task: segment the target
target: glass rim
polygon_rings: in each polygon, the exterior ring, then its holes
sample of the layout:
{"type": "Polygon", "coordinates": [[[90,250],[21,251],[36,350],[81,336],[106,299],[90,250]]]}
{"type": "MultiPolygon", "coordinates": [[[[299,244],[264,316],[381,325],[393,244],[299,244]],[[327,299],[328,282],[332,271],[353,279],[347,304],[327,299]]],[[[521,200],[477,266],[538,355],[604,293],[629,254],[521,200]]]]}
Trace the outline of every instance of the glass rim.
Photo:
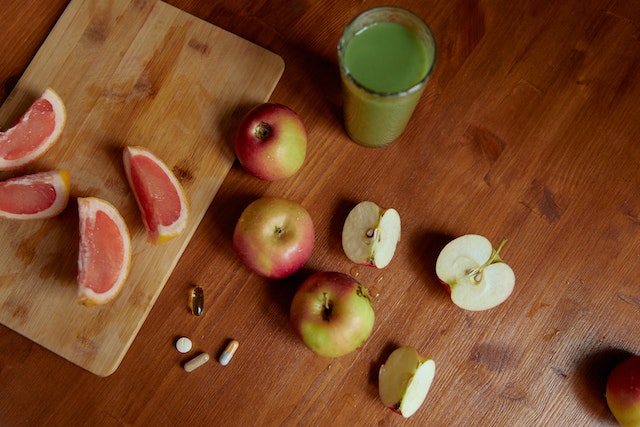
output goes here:
{"type": "Polygon", "coordinates": [[[434,34],[428,24],[418,15],[412,11],[406,8],[397,6],[377,6],[365,10],[359,13],[353,18],[349,22],[345,27],[341,36],[337,47],[339,63],[339,67],[351,83],[369,94],[380,97],[397,97],[412,93],[422,88],[426,83],[434,69],[437,55],[437,46],[434,34]],[[433,41],[433,59],[423,78],[409,88],[400,91],[392,92],[383,92],[374,90],[365,86],[353,77],[343,60],[343,54],[346,46],[344,40],[348,30],[358,19],[367,14],[385,9],[393,11],[399,11],[407,14],[414,18],[427,34],[433,41]]]}

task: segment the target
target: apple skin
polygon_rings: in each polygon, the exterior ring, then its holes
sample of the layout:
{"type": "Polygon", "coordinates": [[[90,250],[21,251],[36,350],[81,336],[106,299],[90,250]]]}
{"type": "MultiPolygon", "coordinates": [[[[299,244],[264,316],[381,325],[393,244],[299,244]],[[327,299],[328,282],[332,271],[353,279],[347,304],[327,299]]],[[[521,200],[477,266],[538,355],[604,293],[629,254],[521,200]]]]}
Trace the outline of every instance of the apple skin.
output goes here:
{"type": "Polygon", "coordinates": [[[296,173],[304,163],[307,147],[307,134],[306,129],[299,115],[288,107],[281,104],[271,103],[264,103],[255,107],[246,114],[239,123],[234,141],[234,148],[237,158],[244,169],[256,177],[265,180],[272,181],[289,177],[296,173]]]}
{"type": "Polygon", "coordinates": [[[254,201],[245,208],[238,220],[235,227],[233,237],[233,250],[242,263],[258,274],[268,278],[279,279],[289,276],[301,268],[310,258],[315,241],[315,232],[311,217],[306,209],[297,202],[281,198],[271,197],[263,197],[254,201]]]}
{"type": "Polygon", "coordinates": [[[632,356],[619,364],[612,370],[607,381],[606,392],[606,399],[610,410],[620,425],[624,427],[636,426],[640,426],[640,356],[632,356]]]}
{"type": "Polygon", "coordinates": [[[370,336],[373,328],[375,317],[370,297],[367,289],[351,276],[337,272],[318,272],[307,278],[298,289],[292,301],[290,312],[290,322],[295,332],[308,348],[320,356],[332,358],[343,356],[355,350],[363,344],[370,336]]]}

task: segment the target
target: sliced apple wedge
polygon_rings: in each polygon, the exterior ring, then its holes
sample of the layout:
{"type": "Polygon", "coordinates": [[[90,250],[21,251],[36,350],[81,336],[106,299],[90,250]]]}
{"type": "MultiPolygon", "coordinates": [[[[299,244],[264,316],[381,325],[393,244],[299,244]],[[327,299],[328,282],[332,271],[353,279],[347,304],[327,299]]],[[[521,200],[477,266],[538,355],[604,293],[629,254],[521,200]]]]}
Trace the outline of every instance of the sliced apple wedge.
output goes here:
{"type": "Polygon", "coordinates": [[[389,264],[395,252],[397,244],[400,239],[401,229],[400,217],[396,209],[383,209],[373,202],[369,201],[360,202],[351,210],[344,223],[342,235],[343,250],[348,258],[355,263],[383,268],[389,264]]]}
{"type": "Polygon", "coordinates": [[[390,409],[406,418],[414,414],[420,407],[425,400],[435,375],[435,362],[430,359],[421,357],[415,348],[408,346],[402,346],[393,351],[379,371],[379,394],[383,404],[390,409]]]}
{"type": "Polygon", "coordinates": [[[478,311],[490,309],[504,302],[512,293],[515,283],[515,276],[513,270],[500,258],[499,253],[507,240],[502,241],[498,249],[494,250],[490,241],[481,235],[469,234],[457,238],[448,243],[441,251],[436,262],[436,274],[441,282],[449,289],[452,301],[461,308],[472,311],[478,311]]]}

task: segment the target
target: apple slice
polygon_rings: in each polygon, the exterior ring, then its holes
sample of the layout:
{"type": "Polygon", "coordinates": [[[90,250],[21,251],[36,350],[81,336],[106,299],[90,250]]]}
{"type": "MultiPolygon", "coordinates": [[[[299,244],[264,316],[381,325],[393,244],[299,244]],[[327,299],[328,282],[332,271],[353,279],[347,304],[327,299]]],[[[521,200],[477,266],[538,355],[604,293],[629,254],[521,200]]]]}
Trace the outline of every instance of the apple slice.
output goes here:
{"type": "Polygon", "coordinates": [[[421,357],[414,347],[402,346],[393,351],[386,361],[379,369],[379,394],[383,404],[395,412],[407,418],[414,414],[420,407],[425,400],[435,375],[435,362],[430,359],[421,357]]]}
{"type": "Polygon", "coordinates": [[[447,244],[440,253],[436,262],[436,273],[441,282],[449,289],[452,301],[461,308],[472,311],[479,311],[492,308],[504,302],[512,293],[515,283],[515,276],[513,270],[500,258],[499,253],[507,240],[502,241],[498,249],[494,250],[489,240],[482,236],[473,234],[469,234],[457,238],[447,244]]]}
{"type": "Polygon", "coordinates": [[[395,209],[382,209],[376,203],[369,201],[363,201],[355,206],[348,215],[343,226],[342,239],[343,250],[348,258],[355,263],[382,268],[386,267],[392,259],[401,234],[400,216],[395,209]]]}

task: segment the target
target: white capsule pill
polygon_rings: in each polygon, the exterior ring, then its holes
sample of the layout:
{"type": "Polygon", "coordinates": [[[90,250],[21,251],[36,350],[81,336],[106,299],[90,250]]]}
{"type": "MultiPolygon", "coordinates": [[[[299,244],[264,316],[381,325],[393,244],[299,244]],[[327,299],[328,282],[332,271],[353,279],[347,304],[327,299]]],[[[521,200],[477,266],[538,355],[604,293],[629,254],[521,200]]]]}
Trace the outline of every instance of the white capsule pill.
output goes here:
{"type": "Polygon", "coordinates": [[[219,362],[222,366],[226,366],[230,361],[235,353],[239,345],[238,341],[236,340],[231,340],[228,344],[225,349],[222,353],[219,358],[219,362]]]}
{"type": "Polygon", "coordinates": [[[184,364],[184,370],[187,372],[191,372],[200,367],[209,361],[209,355],[206,353],[202,353],[188,361],[184,364]]]}
{"type": "Polygon", "coordinates": [[[192,348],[192,342],[189,338],[185,337],[181,337],[176,341],[175,345],[176,349],[181,353],[185,353],[189,352],[192,348]]]}

